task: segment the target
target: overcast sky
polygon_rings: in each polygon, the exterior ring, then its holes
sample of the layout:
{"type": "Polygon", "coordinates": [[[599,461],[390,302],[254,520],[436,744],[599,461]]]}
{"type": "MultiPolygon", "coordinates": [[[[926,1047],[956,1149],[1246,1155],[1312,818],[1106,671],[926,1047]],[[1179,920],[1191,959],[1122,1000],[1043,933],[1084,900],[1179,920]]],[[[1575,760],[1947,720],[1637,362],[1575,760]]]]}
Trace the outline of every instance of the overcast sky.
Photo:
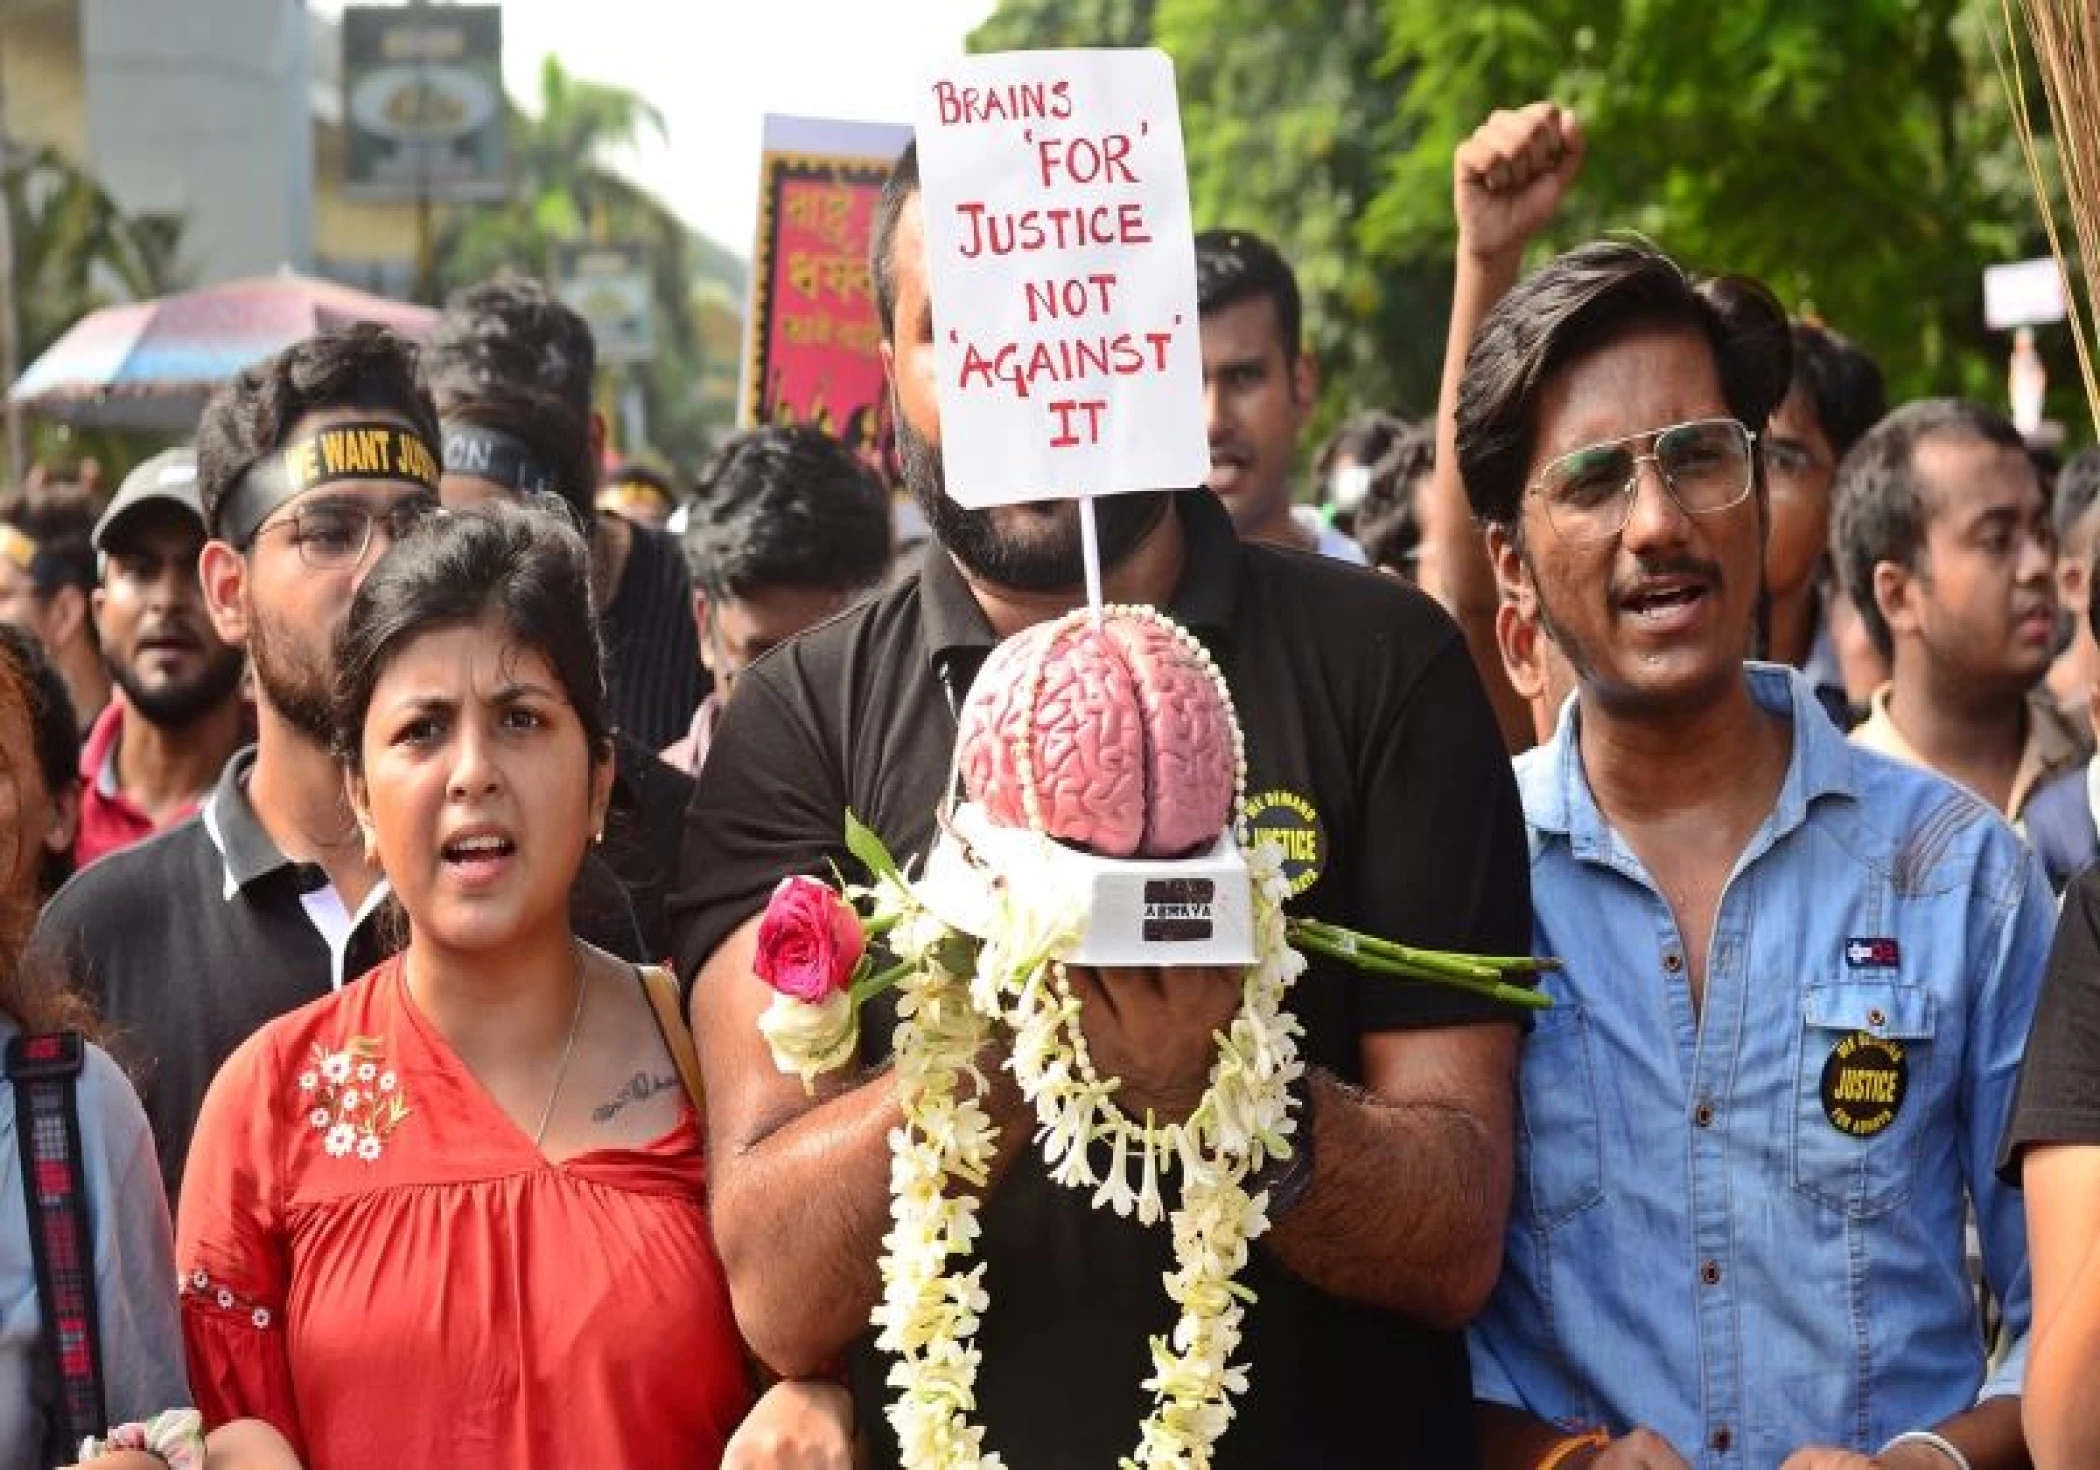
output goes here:
{"type": "MultiPolygon", "coordinates": [[[[696,228],[748,258],[755,229],[758,153],[766,112],[903,122],[909,119],[913,84],[931,66],[962,51],[965,35],[993,9],[993,0],[502,0],[506,78],[512,95],[529,107],[536,105],[541,60],[552,52],[575,75],[629,87],[650,100],[666,118],[668,141],[651,141],[624,165],[696,228]]],[[[339,14],[343,0],[311,0],[322,13],[339,14]]]]}

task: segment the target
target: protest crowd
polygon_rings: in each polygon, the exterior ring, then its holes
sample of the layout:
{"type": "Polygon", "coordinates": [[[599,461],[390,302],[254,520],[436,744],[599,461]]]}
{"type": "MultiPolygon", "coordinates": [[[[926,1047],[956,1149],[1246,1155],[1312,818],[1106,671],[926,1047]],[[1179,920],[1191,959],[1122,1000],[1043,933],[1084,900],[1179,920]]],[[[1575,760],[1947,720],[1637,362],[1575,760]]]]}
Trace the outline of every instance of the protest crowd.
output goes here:
{"type": "MultiPolygon", "coordinates": [[[[901,495],[867,454],[809,422],[744,429],[681,477],[610,471],[589,327],[533,280],[507,273],[452,295],[424,342],[371,325],[315,333],[223,383],[186,439],[105,487],[46,480],[0,504],[0,1031],[0,1469],[903,1465],[1996,1470],[2100,1464],[2100,601],[2100,450],[2056,464],[1994,407],[1951,397],[1892,404],[1871,356],[1743,276],[1698,277],[1641,239],[1605,238],[1524,266],[1584,167],[1581,120],[1546,101],[1494,113],[1455,152],[1452,310],[1440,401],[1360,412],[1310,444],[1321,389],[1291,262],[1252,231],[1200,221],[1192,239],[1208,481],[1076,500],[967,504],[949,494],[929,153],[907,148],[884,186],[869,249],[901,495]],[[1043,673],[1092,585],[1155,659],[1186,655],[1230,711],[1225,761],[1299,944],[1283,1017],[1241,1032],[1241,963],[1030,962],[1071,1045],[1044,1070],[1024,1027],[940,1015],[936,989],[862,987],[860,921],[789,935],[788,877],[884,889],[849,813],[914,875],[952,830],[959,732],[1001,716],[1012,647],[1037,647],[1014,759],[1071,771],[1120,736],[1119,714],[1043,673]],[[1544,1001],[1371,974],[1338,932],[1505,960],[1544,1001]],[[1234,1067],[1292,1137],[1259,1139],[1221,1187],[1203,1153],[1234,1067]],[[778,1019],[834,1000],[855,1020],[797,1076],[778,1019]],[[1038,1099],[1069,1067],[1102,1130],[1064,1141],[1038,1099]],[[791,994],[780,958],[793,943],[850,951],[825,989],[791,994]],[[900,1308],[930,1218],[931,1296],[900,1308]],[[946,1158],[949,1206],[899,1181],[946,1158]],[[1190,1246],[1204,1199],[1247,1211],[1190,1246]],[[962,1039],[947,1072],[927,1071],[943,1025],[962,1039]]],[[[907,911],[888,952],[955,970],[907,911]]],[[[959,254],[996,273],[1016,231],[996,223],[959,254]]],[[[1162,247],[1128,211],[1108,242],[1162,247]]]]}

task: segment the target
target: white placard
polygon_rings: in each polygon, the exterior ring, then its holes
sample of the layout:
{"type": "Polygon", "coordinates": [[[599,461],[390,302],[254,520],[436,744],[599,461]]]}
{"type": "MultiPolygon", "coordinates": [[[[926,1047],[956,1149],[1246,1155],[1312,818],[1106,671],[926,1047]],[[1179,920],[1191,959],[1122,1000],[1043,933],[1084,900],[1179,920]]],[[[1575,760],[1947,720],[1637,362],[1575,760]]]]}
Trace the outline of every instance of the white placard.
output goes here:
{"type": "Polygon", "coordinates": [[[1987,328],[1999,330],[2058,322],[2066,318],[2061,275],[2054,257],[2043,258],[1986,267],[1984,274],[1985,313],[1987,328]]]}
{"type": "Polygon", "coordinates": [[[951,496],[968,507],[1194,485],[1208,476],[1192,224],[1172,62],[1157,50],[1082,50],[1008,53],[962,58],[943,68],[923,90],[917,125],[947,487],[951,496]]]}

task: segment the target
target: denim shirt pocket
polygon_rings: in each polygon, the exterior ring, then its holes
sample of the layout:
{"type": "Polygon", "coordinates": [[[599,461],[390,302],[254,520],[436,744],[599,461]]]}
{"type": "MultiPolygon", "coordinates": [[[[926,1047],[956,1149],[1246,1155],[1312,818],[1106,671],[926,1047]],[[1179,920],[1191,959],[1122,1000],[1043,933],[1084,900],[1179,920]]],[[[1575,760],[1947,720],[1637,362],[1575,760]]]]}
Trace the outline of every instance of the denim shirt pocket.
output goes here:
{"type": "Polygon", "coordinates": [[[1584,1007],[1557,996],[1553,1007],[1536,1015],[1534,1028],[1525,1041],[1520,1076],[1520,1122],[1521,1177],[1526,1181],[1534,1228],[1550,1230],[1602,1199],[1602,1148],[1589,1022],[1584,1007]]]}
{"type": "Polygon", "coordinates": [[[1932,994],[1922,988],[1878,981],[1812,984],[1806,992],[1797,1046],[1792,1151],[1792,1181],[1796,1192],[1856,1219],[1878,1215],[1901,1206],[1909,1198],[1917,1177],[1923,1118],[1932,1109],[1935,1023],[1932,994]]]}

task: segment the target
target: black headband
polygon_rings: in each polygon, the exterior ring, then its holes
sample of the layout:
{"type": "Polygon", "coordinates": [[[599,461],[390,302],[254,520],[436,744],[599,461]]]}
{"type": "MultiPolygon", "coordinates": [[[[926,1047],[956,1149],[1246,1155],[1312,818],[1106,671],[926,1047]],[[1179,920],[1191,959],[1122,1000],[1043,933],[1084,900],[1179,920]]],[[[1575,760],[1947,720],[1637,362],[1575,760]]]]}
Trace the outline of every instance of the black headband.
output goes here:
{"type": "Polygon", "coordinates": [[[468,475],[495,483],[521,495],[560,494],[560,481],[538,453],[522,439],[504,430],[456,419],[446,421],[443,428],[443,463],[445,472],[468,475]]]}
{"type": "Polygon", "coordinates": [[[412,484],[436,493],[439,486],[439,461],[429,445],[413,429],[392,421],[374,420],[331,424],[257,462],[218,505],[212,534],[238,547],[245,547],[266,519],[287,501],[314,488],[335,482],[376,480],[412,484]]]}

